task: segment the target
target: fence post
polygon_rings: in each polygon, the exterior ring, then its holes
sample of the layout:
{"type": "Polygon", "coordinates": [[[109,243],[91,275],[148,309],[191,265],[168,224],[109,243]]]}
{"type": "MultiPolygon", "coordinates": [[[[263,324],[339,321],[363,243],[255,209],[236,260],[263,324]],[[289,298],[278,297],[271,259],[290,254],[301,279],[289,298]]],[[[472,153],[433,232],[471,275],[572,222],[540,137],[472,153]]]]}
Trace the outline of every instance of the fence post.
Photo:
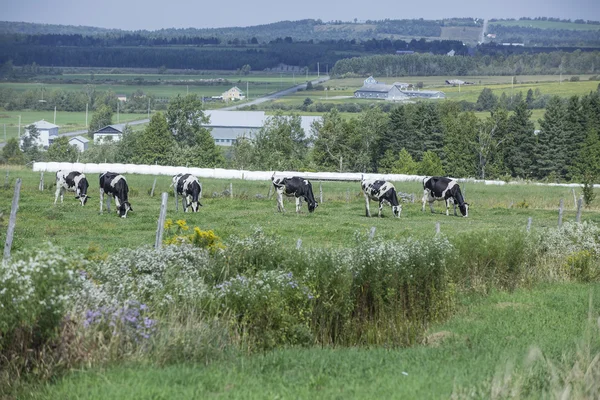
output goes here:
{"type": "Polygon", "coordinates": [[[17,177],[13,199],[12,201],[11,210],[4,251],[4,259],[6,260],[10,259],[10,255],[16,222],[16,217],[20,195],[21,179],[17,177]]]}
{"type": "Polygon", "coordinates": [[[373,239],[375,235],[376,227],[372,226],[374,227],[371,227],[369,235],[369,239],[372,240],[373,240],[373,239]]]}
{"type": "Polygon", "coordinates": [[[583,200],[581,197],[577,202],[577,207],[576,222],[579,223],[580,223],[581,219],[582,206],[583,200]]]}
{"type": "Polygon", "coordinates": [[[301,250],[300,249],[302,245],[302,239],[299,238],[297,241],[296,248],[297,250],[301,250]]]}
{"type": "Polygon", "coordinates": [[[159,217],[154,248],[158,249],[162,247],[162,239],[163,235],[166,216],[168,196],[168,192],[163,192],[162,197],[159,217]]]}
{"type": "Polygon", "coordinates": [[[177,190],[175,187],[174,191],[174,195],[176,206],[176,212],[178,212],[178,197],[177,190]]]}
{"type": "Polygon", "coordinates": [[[527,232],[529,232],[531,228],[532,222],[532,217],[528,217],[527,228],[527,232]]]}
{"type": "Polygon", "coordinates": [[[271,184],[269,184],[269,188],[267,196],[267,199],[270,200],[272,195],[272,189],[273,185],[271,184]]]}
{"type": "Polygon", "coordinates": [[[323,196],[322,181],[320,181],[319,188],[320,203],[322,204],[323,202],[323,196]]]}
{"type": "Polygon", "coordinates": [[[42,171],[41,173],[39,186],[39,190],[42,191],[44,190],[44,172],[42,171]]]}
{"type": "Polygon", "coordinates": [[[9,172],[7,169],[5,179],[4,188],[7,189],[9,188],[9,172]]]}
{"type": "Polygon", "coordinates": [[[439,235],[441,232],[440,222],[436,222],[436,226],[435,227],[436,231],[436,235],[439,235]]]}
{"type": "Polygon", "coordinates": [[[229,193],[230,191],[230,198],[233,198],[233,195],[232,182],[230,182],[229,193]]]}
{"type": "Polygon", "coordinates": [[[157,178],[155,177],[151,191],[151,192],[150,196],[153,197],[154,195],[155,188],[156,186],[157,178]]]}
{"type": "Polygon", "coordinates": [[[559,229],[562,225],[563,213],[564,204],[564,200],[562,199],[560,199],[559,208],[559,212],[558,225],[559,229]]]}
{"type": "Polygon", "coordinates": [[[348,204],[350,200],[350,196],[349,189],[347,189],[346,194],[346,201],[348,204]]]}
{"type": "Polygon", "coordinates": [[[576,197],[575,190],[573,187],[572,190],[574,201],[574,206],[576,207],[578,206],[576,197]]]}

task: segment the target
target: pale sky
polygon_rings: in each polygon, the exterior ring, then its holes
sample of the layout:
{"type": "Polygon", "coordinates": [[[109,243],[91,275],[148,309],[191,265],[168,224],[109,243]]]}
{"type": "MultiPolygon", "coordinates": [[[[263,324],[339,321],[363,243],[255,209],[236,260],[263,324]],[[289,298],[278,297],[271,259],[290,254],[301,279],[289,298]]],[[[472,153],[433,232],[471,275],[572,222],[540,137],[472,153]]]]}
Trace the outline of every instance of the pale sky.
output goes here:
{"type": "Polygon", "coordinates": [[[0,20],[69,25],[76,25],[133,30],[143,29],[154,30],[165,28],[207,28],[260,25],[286,20],[320,19],[325,22],[335,20],[350,21],[354,20],[409,19],[437,19],[457,17],[504,18],[535,17],[540,16],[600,21],[600,0],[547,1],[537,0],[483,0],[449,1],[439,0],[417,1],[380,0],[375,2],[352,0],[333,1],[311,0],[290,1],[286,0],[228,0],[222,1],[200,0],[193,1],[175,0],[160,1],[152,0],[0,0],[0,20]]]}

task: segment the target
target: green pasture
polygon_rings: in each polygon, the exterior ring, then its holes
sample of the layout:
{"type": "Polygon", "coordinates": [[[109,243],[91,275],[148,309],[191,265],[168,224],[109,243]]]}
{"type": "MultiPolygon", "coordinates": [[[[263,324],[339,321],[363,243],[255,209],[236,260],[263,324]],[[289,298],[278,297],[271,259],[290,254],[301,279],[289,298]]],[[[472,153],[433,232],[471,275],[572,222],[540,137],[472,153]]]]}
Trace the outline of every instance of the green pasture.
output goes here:
{"type": "MultiPolygon", "coordinates": [[[[542,394],[540,382],[549,376],[563,376],[593,366],[591,359],[599,349],[595,339],[589,339],[588,316],[593,322],[598,316],[599,284],[568,284],[542,285],[532,290],[522,289],[512,293],[497,292],[485,297],[462,297],[459,313],[448,321],[429,328],[430,342],[410,348],[299,348],[281,349],[251,356],[227,357],[223,360],[208,364],[178,364],[162,367],[137,364],[121,365],[73,372],[56,383],[23,391],[22,398],[39,399],[59,398],[64,399],[171,399],[217,398],[238,399],[368,399],[515,398],[555,398],[542,394]],[[543,358],[530,357],[532,347],[538,348],[543,358]],[[517,391],[520,377],[524,387],[517,391]],[[584,356],[590,351],[589,359],[584,356]]],[[[546,389],[563,389],[558,385],[546,389]]]]}
{"type": "MultiPolygon", "coordinates": [[[[435,203],[436,214],[421,211],[422,185],[418,182],[395,182],[398,192],[415,193],[416,203],[404,203],[401,219],[391,218],[391,208],[385,207],[383,211],[384,218],[365,218],[365,202],[358,182],[322,182],[323,201],[313,214],[309,214],[304,203],[302,213],[296,215],[294,201],[286,199],[286,214],[277,213],[275,196],[269,199],[270,181],[259,181],[208,179],[201,178],[203,189],[202,207],[198,213],[190,213],[176,212],[173,196],[169,200],[167,218],[185,219],[190,226],[197,226],[204,230],[211,229],[225,241],[234,235],[249,236],[258,225],[267,233],[280,237],[285,245],[295,246],[298,239],[302,239],[303,246],[334,247],[347,246],[357,231],[366,232],[375,226],[376,234],[388,239],[407,237],[429,237],[435,233],[435,225],[439,221],[443,233],[450,236],[468,232],[493,230],[510,232],[515,229],[526,229],[528,217],[533,217],[532,229],[557,226],[559,199],[565,200],[564,221],[573,221],[576,215],[572,189],[565,187],[551,187],[528,184],[499,186],[468,183],[461,184],[466,199],[471,205],[468,218],[441,215],[443,203],[435,203]],[[222,194],[232,183],[234,198],[222,194]]],[[[88,174],[90,199],[84,208],[80,206],[72,193],[65,194],[64,204],[54,205],[54,173],[45,173],[45,191],[39,191],[40,173],[22,169],[9,170],[9,188],[0,187],[0,211],[4,216],[1,225],[6,226],[16,177],[23,179],[13,250],[35,247],[43,240],[84,251],[94,247],[102,252],[154,243],[162,191],[172,193],[170,176],[158,176],[154,197],[149,196],[155,177],[148,175],[127,175],[133,211],[126,219],[119,218],[114,211],[99,213],[98,174],[88,174]]],[[[596,206],[583,211],[582,219],[600,223],[600,207],[596,206]]],[[[320,182],[313,181],[313,189],[318,202],[320,182]]],[[[371,201],[370,207],[373,215],[377,213],[377,204],[371,201]]],[[[576,189],[576,197],[580,196],[580,189],[576,189]]]]}
{"type": "MultiPolygon", "coordinates": [[[[53,123],[59,126],[59,133],[63,133],[86,129],[86,112],[69,112],[57,110],[56,115],[56,121],[54,118],[54,111],[0,111],[0,142],[4,142],[4,124],[6,127],[6,139],[18,137],[19,131],[19,116],[21,117],[20,132],[23,133],[26,126],[38,121],[43,120],[53,123]]],[[[119,113],[118,120],[116,113],[113,117],[113,123],[124,123],[147,118],[148,114],[135,114],[119,113]]],[[[91,119],[93,114],[90,110],[88,114],[88,124],[91,119]]]]}
{"type": "Polygon", "coordinates": [[[492,28],[496,25],[509,26],[515,26],[530,27],[542,29],[550,29],[573,30],[600,30],[600,25],[590,24],[579,24],[571,22],[541,21],[543,20],[509,20],[507,21],[499,21],[489,22],[488,27],[488,31],[493,32],[492,28]]]}

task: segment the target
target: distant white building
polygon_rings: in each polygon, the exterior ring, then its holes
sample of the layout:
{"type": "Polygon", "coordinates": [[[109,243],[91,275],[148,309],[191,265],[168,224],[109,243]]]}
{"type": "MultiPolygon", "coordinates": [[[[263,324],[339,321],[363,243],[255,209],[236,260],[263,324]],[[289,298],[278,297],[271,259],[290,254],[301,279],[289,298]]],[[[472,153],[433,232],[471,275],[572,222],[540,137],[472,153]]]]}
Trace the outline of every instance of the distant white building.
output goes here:
{"type": "MultiPolygon", "coordinates": [[[[231,146],[240,137],[244,137],[252,139],[268,121],[273,116],[265,115],[265,111],[237,111],[215,110],[206,110],[205,113],[209,118],[210,122],[202,125],[210,130],[216,145],[227,146],[231,146]]],[[[314,121],[319,121],[323,118],[319,116],[300,116],[301,121],[301,125],[307,137],[311,135],[311,126],[314,121]]]]}
{"type": "Polygon", "coordinates": [[[237,87],[233,87],[227,91],[222,93],[221,97],[224,101],[239,100],[243,99],[246,97],[245,96],[241,90],[237,87]]]}
{"type": "Polygon", "coordinates": [[[25,130],[24,135],[21,136],[20,141],[20,146],[22,147],[23,140],[23,136],[29,135],[29,131],[27,127],[31,125],[35,126],[39,134],[39,135],[36,141],[37,145],[47,149],[52,142],[58,137],[58,132],[59,126],[48,122],[44,120],[41,120],[27,126],[25,130]]]}
{"type": "Polygon", "coordinates": [[[109,125],[102,128],[93,133],[93,138],[95,143],[102,141],[110,140],[115,141],[121,141],[124,125],[120,124],[118,125],[109,125]]]}
{"type": "Polygon", "coordinates": [[[90,140],[82,136],[76,136],[69,139],[69,144],[72,145],[76,146],[80,152],[87,150],[90,140]]]}

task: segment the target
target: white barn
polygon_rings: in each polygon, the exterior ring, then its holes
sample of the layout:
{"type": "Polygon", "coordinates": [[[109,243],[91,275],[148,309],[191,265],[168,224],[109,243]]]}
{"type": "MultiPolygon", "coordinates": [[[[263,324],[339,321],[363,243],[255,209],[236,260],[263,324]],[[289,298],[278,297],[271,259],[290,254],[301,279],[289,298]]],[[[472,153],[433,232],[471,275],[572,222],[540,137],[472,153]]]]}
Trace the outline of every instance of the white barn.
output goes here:
{"type": "MultiPolygon", "coordinates": [[[[58,137],[58,132],[59,126],[48,122],[44,120],[41,120],[29,125],[35,126],[39,134],[39,136],[36,142],[37,145],[47,149],[52,142],[58,137]]],[[[29,135],[29,130],[25,128],[25,132],[20,141],[20,146],[22,147],[24,135],[29,135]]]]}
{"type": "Polygon", "coordinates": [[[76,136],[69,139],[69,144],[77,147],[80,153],[86,150],[87,150],[89,143],[90,140],[82,136],[76,136]]]}

